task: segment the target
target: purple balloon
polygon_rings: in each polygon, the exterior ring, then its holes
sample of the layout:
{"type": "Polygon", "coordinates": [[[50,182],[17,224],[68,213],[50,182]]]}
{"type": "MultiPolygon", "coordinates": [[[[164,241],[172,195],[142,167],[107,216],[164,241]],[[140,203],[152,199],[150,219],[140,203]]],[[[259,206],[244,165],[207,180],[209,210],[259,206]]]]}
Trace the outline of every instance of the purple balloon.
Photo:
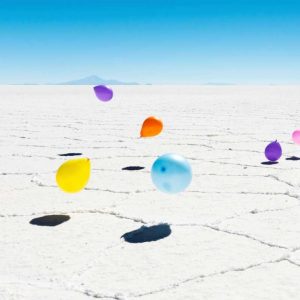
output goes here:
{"type": "Polygon", "coordinates": [[[277,141],[271,142],[270,145],[269,143],[265,149],[265,154],[266,158],[270,161],[276,161],[281,157],[282,153],[282,149],[280,145],[277,141]]]}
{"type": "Polygon", "coordinates": [[[111,100],[113,96],[113,91],[109,88],[103,85],[97,85],[99,86],[95,86],[94,89],[96,95],[99,100],[106,102],[111,100]]]}

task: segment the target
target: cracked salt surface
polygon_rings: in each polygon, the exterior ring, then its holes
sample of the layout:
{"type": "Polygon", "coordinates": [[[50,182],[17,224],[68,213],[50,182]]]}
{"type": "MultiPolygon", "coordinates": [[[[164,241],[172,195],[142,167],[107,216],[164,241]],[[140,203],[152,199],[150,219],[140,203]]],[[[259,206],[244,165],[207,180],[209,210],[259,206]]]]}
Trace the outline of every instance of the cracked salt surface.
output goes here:
{"type": "Polygon", "coordinates": [[[290,134],[298,125],[300,87],[292,86],[253,87],[115,86],[115,99],[107,106],[99,105],[89,87],[39,86],[1,86],[0,91],[1,110],[0,143],[0,203],[1,207],[0,218],[0,299],[134,299],[299,299],[300,253],[299,231],[300,225],[300,181],[299,148],[290,141],[290,134]],[[171,152],[178,153],[189,159],[193,169],[193,181],[186,192],[172,196],[155,191],[150,174],[152,163],[159,155],[171,152]],[[55,185],[55,171],[63,161],[82,153],[92,161],[92,175],[86,189],[77,194],[64,194],[55,185]],[[165,129],[161,135],[153,139],[138,139],[141,122],[149,115],[156,115],[164,121],[165,129]],[[277,165],[264,165],[263,151],[266,144],[277,138],[283,146],[283,156],[277,165]],[[138,228],[153,228],[165,222],[172,230],[171,234],[156,229],[147,236],[143,230],[136,232],[138,228]],[[45,217],[45,226],[32,226],[29,221],[45,217]],[[127,233],[138,243],[128,243],[120,237],[127,233]],[[281,99],[290,99],[288,105],[281,99]],[[271,101],[273,110],[269,109],[271,101]]]}

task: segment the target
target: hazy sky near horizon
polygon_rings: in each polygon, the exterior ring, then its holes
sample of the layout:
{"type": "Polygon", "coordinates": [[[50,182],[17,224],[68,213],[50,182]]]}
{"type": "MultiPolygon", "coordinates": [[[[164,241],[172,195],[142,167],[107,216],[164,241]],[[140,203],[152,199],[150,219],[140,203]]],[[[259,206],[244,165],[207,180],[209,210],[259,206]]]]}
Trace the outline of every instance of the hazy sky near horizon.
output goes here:
{"type": "Polygon", "coordinates": [[[42,0],[0,0],[0,83],[37,83],[62,82],[95,74],[103,78],[144,83],[179,84],[223,83],[260,84],[287,84],[300,83],[300,0],[138,0],[42,0]]]}

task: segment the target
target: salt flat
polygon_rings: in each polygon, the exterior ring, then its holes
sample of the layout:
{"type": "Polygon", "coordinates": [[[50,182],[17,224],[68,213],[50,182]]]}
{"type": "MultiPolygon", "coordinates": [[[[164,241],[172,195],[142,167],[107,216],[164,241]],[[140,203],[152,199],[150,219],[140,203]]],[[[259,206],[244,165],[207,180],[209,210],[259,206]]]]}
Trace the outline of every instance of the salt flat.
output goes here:
{"type": "Polygon", "coordinates": [[[0,119],[0,299],[86,299],[91,298],[116,299],[256,299],[300,299],[300,253],[300,162],[289,158],[300,155],[300,148],[291,141],[291,131],[300,127],[300,86],[114,86],[115,98],[109,103],[98,102],[90,86],[1,86],[0,91],[1,114],[0,119]],[[157,192],[151,181],[150,172],[152,164],[159,155],[173,152],[185,156],[193,168],[193,181],[186,191],[175,196],[157,192]],[[55,184],[55,173],[60,164],[73,157],[59,156],[67,153],[79,153],[91,159],[92,175],[86,189],[77,194],[65,194],[55,184]],[[166,238],[152,242],[128,243],[120,236],[144,226],[153,226],[161,223],[169,224],[172,232],[166,238]],[[141,123],[151,114],[164,120],[164,131],[160,136],[149,139],[138,139],[141,123]],[[282,144],[283,156],[277,165],[264,165],[264,149],[267,144],[276,139],[282,144]],[[54,227],[31,225],[31,219],[54,214],[71,216],[68,221],[54,227]],[[138,170],[121,170],[133,166],[145,167],[138,170]]]}

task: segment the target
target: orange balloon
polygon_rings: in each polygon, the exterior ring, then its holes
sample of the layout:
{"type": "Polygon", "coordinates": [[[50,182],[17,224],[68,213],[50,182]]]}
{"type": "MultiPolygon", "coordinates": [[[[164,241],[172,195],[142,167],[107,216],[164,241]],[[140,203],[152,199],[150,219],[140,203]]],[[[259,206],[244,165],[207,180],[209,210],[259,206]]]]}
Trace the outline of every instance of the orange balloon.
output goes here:
{"type": "Polygon", "coordinates": [[[150,137],[155,136],[161,133],[162,129],[163,129],[163,125],[162,121],[155,117],[151,116],[144,121],[142,126],[140,136],[143,137],[150,137]]]}

